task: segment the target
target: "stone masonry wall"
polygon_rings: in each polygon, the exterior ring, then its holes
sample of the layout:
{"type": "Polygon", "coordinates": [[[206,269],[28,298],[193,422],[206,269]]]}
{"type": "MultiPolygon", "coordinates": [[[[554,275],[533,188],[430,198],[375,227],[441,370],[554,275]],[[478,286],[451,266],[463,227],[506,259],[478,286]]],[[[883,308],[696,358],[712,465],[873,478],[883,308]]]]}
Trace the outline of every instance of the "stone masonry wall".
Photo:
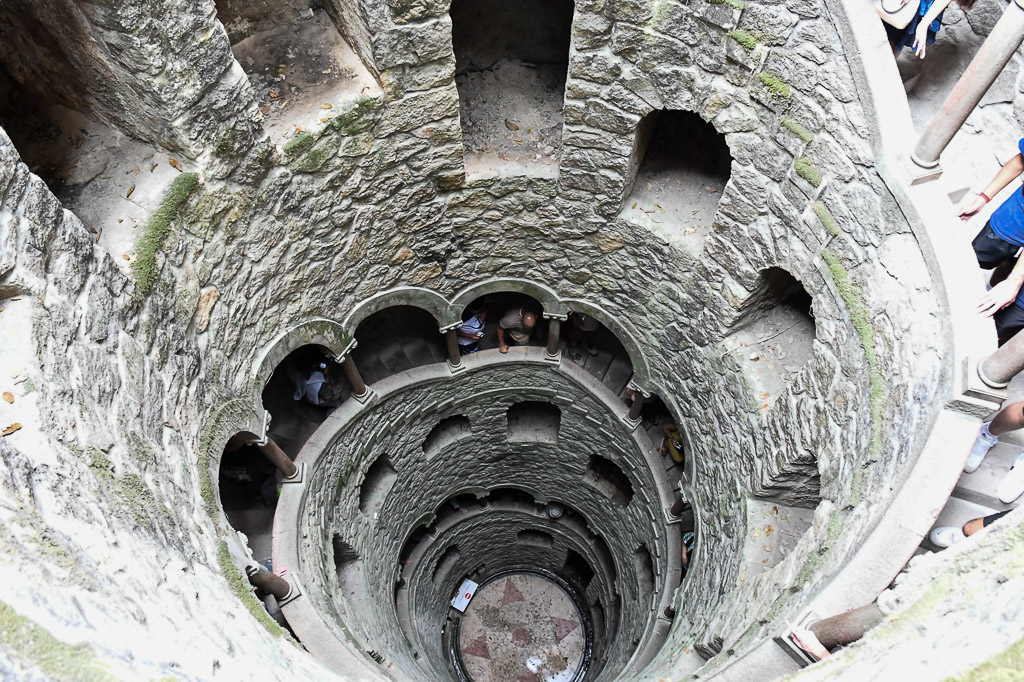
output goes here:
{"type": "MultiPolygon", "coordinates": [[[[692,487],[702,533],[696,562],[680,594],[670,642],[644,675],[672,671],[674,655],[695,642],[702,653],[739,652],[765,635],[774,619],[793,614],[856,550],[916,454],[936,409],[930,398],[948,377],[942,311],[914,236],[874,169],[868,129],[826,4],[808,1],[719,4],[633,1],[577,4],[559,180],[493,176],[464,177],[449,23],[444,4],[363,3],[384,97],[354,101],[323,128],[292,141],[265,175],[256,163],[227,183],[208,175],[163,248],[158,286],[141,302],[107,257],[93,254],[84,229],[25,170],[3,138],[4,210],[0,217],[0,286],[45,301],[32,364],[47,440],[31,443],[30,455],[56,449],[52,472],[77,472],[69,445],[110,458],[115,476],[132,473],[171,510],[165,534],[118,522],[120,530],[146,547],[178,534],[200,545],[191,556],[185,544],[166,555],[202,570],[215,563],[213,528],[198,511],[205,464],[247,420],[224,403],[250,394],[253,360],[281,331],[314,317],[341,319],[362,300],[396,286],[421,286],[450,298],[463,288],[496,277],[521,277],[545,284],[564,297],[591,301],[637,330],[653,375],[653,389],[669,404],[690,436],[697,468],[692,487]],[[628,189],[636,126],[645,112],[664,107],[697,111],[725,135],[735,160],[711,234],[697,256],[667,244],[618,215],[628,189]],[[766,414],[722,346],[762,268],[785,267],[813,296],[817,334],[813,358],[766,414]],[[741,581],[735,562],[745,537],[743,498],[786,463],[817,459],[823,500],[813,526],[789,556],[764,575],[741,581]],[[196,307],[217,292],[205,326],[196,307]],[[130,447],[133,433],[150,448],[130,447]]],[[[298,665],[288,647],[274,648],[244,615],[233,622],[252,642],[230,639],[234,653],[208,657],[241,665],[242,650],[266,670],[298,665]]],[[[243,135],[222,149],[227,160],[271,159],[243,135]]],[[[231,601],[225,583],[211,573],[201,592],[231,601]]],[[[41,512],[50,526],[75,514],[64,504],[41,512]]],[[[146,567],[172,585],[187,579],[167,565],[146,567]]],[[[167,5],[170,12],[195,13],[207,4],[182,0],[167,5]]],[[[121,589],[142,603],[154,603],[140,582],[121,589]]],[[[75,636],[101,642],[104,633],[83,630],[84,619],[73,622],[75,636]]],[[[42,574],[50,559],[33,560],[39,587],[56,583],[42,574]]],[[[207,77],[229,72],[223,62],[197,65],[207,77]]],[[[113,605],[132,601],[111,588],[103,596],[113,605]]],[[[114,505],[111,495],[81,490],[80,495],[114,505]]],[[[50,483],[38,486],[60,501],[68,495],[50,483]]],[[[28,540],[11,545],[32,557],[28,540]]]]}
{"type": "MultiPolygon", "coordinates": [[[[523,488],[544,499],[562,501],[582,514],[605,540],[619,563],[627,561],[641,541],[647,545],[657,565],[657,593],[664,587],[666,552],[664,513],[644,454],[637,451],[618,415],[610,414],[582,388],[546,366],[516,364],[514,373],[502,365],[464,372],[444,381],[416,385],[388,396],[355,420],[337,425],[332,418],[322,428],[339,430],[328,451],[319,458],[306,489],[302,522],[302,574],[322,613],[337,611],[345,627],[362,642],[361,649],[387,652],[406,670],[416,669],[399,632],[392,594],[397,577],[399,552],[410,532],[446,499],[462,490],[501,487],[523,488]],[[561,423],[558,442],[506,443],[508,408],[523,399],[549,401],[561,407],[561,423]],[[631,477],[634,499],[625,509],[613,504],[593,487],[582,482],[591,454],[599,454],[616,462],[631,477]],[[367,598],[355,600],[337,588],[330,546],[336,532],[362,557],[361,574],[367,585],[367,598]],[[384,454],[399,475],[382,504],[370,517],[359,510],[360,492],[366,470],[384,454]],[[429,431],[448,413],[458,413],[470,419],[473,435],[457,441],[428,461],[421,446],[429,431]]],[[[619,625],[622,643],[643,639],[649,623],[650,595],[640,595],[629,564],[618,563],[616,589],[624,612],[619,625]]],[[[632,652],[627,646],[620,651],[612,650],[609,666],[620,667],[632,652]]],[[[421,596],[432,605],[456,586],[450,584],[421,596]]],[[[472,542],[475,536],[456,530],[452,542],[472,542]]],[[[486,553],[468,553],[466,561],[474,565],[486,560],[486,553]]],[[[418,601],[411,605],[418,613],[431,613],[418,601]]]]}

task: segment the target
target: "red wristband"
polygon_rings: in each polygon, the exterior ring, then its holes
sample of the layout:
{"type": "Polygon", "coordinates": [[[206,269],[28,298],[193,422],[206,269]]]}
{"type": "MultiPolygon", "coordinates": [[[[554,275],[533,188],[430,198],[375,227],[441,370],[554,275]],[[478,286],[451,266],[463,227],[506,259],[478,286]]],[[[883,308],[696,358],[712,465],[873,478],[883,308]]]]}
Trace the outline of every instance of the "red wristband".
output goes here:
{"type": "Polygon", "coordinates": [[[983,192],[979,192],[978,194],[984,199],[986,203],[990,202],[991,200],[992,199],[983,192]]]}

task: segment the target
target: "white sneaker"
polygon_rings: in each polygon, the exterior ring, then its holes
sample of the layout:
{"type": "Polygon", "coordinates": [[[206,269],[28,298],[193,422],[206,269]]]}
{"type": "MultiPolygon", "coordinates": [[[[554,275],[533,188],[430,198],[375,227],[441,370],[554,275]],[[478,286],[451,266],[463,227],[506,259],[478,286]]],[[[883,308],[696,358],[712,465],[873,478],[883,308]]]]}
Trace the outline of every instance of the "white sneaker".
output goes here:
{"type": "Polygon", "coordinates": [[[982,426],[978,436],[972,447],[964,468],[964,472],[968,473],[972,473],[978,469],[984,460],[989,450],[998,442],[998,438],[989,432],[989,426],[992,422],[986,422],[982,426]]]}
{"type": "Polygon", "coordinates": [[[1000,500],[1007,504],[1011,503],[1022,494],[1024,494],[1024,452],[1016,458],[1010,470],[1005,476],[999,486],[998,491],[998,496],[1000,500]]]}
{"type": "Polygon", "coordinates": [[[947,548],[967,538],[961,527],[938,527],[931,530],[929,537],[930,541],[935,545],[942,548],[947,548]]]}

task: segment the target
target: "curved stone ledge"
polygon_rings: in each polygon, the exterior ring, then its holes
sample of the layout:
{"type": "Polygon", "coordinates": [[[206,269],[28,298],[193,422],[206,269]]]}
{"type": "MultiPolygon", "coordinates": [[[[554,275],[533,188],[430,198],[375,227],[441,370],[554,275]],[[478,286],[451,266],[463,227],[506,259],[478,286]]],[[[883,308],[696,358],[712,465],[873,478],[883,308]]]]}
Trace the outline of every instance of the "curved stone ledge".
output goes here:
{"type": "MultiPolygon", "coordinates": [[[[275,565],[298,571],[306,584],[310,584],[302,558],[300,531],[309,521],[307,486],[322,467],[321,459],[329,452],[347,425],[374,411],[382,403],[417,386],[427,386],[437,382],[471,382],[474,373],[514,366],[531,366],[546,372],[555,372],[601,403],[609,414],[625,416],[626,408],[617,397],[590,375],[572,363],[553,365],[544,358],[544,348],[516,347],[505,356],[496,351],[484,351],[464,358],[468,369],[453,377],[445,364],[428,365],[389,377],[373,385],[373,398],[365,403],[348,401],[332,414],[307,442],[296,461],[305,465],[306,479],[302,485],[286,485],[282,491],[274,526],[274,549],[275,565]]],[[[631,430],[623,423],[620,430],[632,438],[633,448],[643,456],[643,465],[647,472],[640,479],[653,476],[655,490],[635,489],[635,495],[646,502],[640,508],[660,509],[656,515],[648,517],[647,523],[665,528],[674,499],[669,482],[664,475],[664,465],[655,446],[642,430],[631,430]]],[[[285,604],[284,613],[300,638],[316,654],[322,645],[333,646],[342,639],[327,624],[315,606],[306,597],[285,604]]],[[[656,579],[661,586],[677,584],[680,576],[680,539],[677,533],[663,532],[650,548],[656,579]]],[[[650,609],[651,613],[662,613],[673,601],[673,590],[659,587],[660,596],[650,609]]],[[[650,616],[643,637],[645,647],[653,646],[652,634],[656,619],[650,616]]],[[[494,480],[493,487],[522,487],[522,482],[514,480],[494,480]]],[[[467,400],[491,399],[486,395],[466,396],[467,400]]],[[[648,658],[652,654],[639,651],[634,655],[648,658]]],[[[460,405],[457,399],[451,406],[456,411],[460,405]]],[[[618,572],[622,576],[627,570],[623,565],[618,572]]],[[[418,517],[421,524],[431,517],[418,517]]],[[[544,444],[523,444],[538,448],[544,444]]],[[[627,466],[629,461],[619,461],[620,465],[627,466]]]]}

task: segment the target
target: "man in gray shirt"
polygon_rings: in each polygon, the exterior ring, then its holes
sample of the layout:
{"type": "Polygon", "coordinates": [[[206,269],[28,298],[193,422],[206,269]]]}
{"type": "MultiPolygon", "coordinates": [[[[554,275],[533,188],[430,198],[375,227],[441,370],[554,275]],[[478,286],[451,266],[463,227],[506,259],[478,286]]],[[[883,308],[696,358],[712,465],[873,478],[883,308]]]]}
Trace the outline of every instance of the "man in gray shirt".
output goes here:
{"type": "Polygon", "coordinates": [[[536,325],[538,316],[536,309],[529,305],[508,310],[498,323],[497,332],[500,353],[507,353],[509,349],[507,337],[514,343],[518,345],[525,345],[529,343],[532,331],[536,325]]]}

